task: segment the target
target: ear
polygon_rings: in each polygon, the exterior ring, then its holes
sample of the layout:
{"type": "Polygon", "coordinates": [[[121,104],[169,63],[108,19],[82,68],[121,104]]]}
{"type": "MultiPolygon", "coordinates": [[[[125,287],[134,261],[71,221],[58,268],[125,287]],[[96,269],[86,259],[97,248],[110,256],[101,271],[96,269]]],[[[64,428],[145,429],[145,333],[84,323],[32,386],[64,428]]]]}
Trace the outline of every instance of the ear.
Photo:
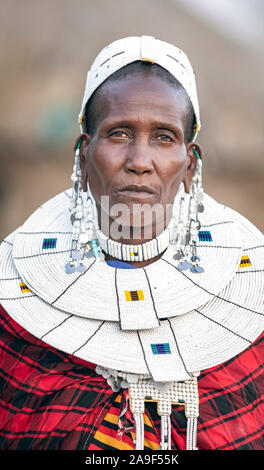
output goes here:
{"type": "Polygon", "coordinates": [[[83,190],[85,192],[87,191],[87,187],[88,175],[87,170],[88,150],[88,146],[91,140],[91,138],[89,134],[83,133],[76,139],[74,147],[75,152],[77,148],[80,143],[80,166],[82,174],[83,190]]]}
{"type": "Polygon", "coordinates": [[[196,151],[198,154],[200,159],[202,159],[202,150],[201,145],[195,142],[189,142],[186,147],[187,153],[188,162],[184,181],[183,181],[186,193],[190,193],[190,187],[193,176],[197,165],[197,161],[198,157],[197,158],[196,151]]]}

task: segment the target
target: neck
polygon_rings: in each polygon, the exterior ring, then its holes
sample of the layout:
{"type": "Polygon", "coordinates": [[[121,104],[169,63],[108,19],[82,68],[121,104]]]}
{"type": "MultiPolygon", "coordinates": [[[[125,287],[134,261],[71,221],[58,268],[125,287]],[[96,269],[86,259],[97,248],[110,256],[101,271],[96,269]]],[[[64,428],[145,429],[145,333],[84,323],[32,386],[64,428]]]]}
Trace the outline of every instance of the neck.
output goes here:
{"type": "Polygon", "coordinates": [[[120,219],[115,219],[111,217],[103,211],[97,205],[98,215],[98,225],[105,236],[116,242],[128,245],[139,245],[150,241],[156,238],[164,231],[171,221],[172,214],[171,210],[162,216],[158,218],[156,213],[153,213],[151,218],[139,219],[137,224],[130,224],[130,220],[123,221],[120,224],[120,219]]]}

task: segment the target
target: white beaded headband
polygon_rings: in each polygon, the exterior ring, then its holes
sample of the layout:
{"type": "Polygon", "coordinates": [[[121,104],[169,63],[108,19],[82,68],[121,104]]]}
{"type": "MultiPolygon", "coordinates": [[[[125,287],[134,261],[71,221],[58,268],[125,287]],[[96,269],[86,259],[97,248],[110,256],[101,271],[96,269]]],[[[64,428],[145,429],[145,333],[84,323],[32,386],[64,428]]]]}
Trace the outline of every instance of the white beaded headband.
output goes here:
{"type": "Polygon", "coordinates": [[[87,103],[94,91],[112,74],[123,67],[131,63],[139,60],[158,64],[165,69],[180,82],[187,93],[193,106],[196,119],[195,135],[193,139],[194,141],[201,127],[200,116],[195,77],[192,67],[186,54],[180,49],[173,45],[150,36],[144,36],[140,37],[129,37],[118,40],[105,47],[97,56],[88,72],[81,110],[79,116],[79,120],[81,132],[85,131],[84,121],[85,109],[87,103]]]}

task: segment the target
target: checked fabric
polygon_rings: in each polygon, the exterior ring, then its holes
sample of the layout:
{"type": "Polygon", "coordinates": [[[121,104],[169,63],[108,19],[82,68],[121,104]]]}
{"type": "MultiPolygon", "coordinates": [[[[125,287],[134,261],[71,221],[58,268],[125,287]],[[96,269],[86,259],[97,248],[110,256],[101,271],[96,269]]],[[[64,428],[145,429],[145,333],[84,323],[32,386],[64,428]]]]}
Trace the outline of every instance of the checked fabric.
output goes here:
{"type": "MultiPolygon", "coordinates": [[[[134,449],[134,425],[133,418],[129,410],[127,391],[113,392],[104,378],[96,374],[94,365],[57,350],[31,335],[20,326],[0,306],[0,449],[28,449],[35,450],[52,449],[56,450],[65,449],[120,449],[129,450],[134,449]]],[[[202,372],[199,378],[200,416],[198,422],[198,450],[264,450],[264,371],[263,367],[264,347],[264,333],[249,348],[225,363],[202,372]]],[[[158,449],[160,440],[160,423],[155,404],[148,401],[144,417],[145,427],[145,449],[158,449]]],[[[186,420],[182,406],[174,406],[172,416],[172,448],[182,450],[186,448],[186,420]]]]}

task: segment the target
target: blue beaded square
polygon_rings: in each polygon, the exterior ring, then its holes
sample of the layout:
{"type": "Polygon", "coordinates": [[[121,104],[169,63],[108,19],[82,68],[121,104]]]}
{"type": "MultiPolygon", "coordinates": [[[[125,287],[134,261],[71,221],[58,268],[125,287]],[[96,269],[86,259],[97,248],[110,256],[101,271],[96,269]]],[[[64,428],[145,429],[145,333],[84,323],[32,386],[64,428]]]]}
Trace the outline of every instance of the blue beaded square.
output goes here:
{"type": "Polygon", "coordinates": [[[169,343],[161,343],[159,344],[151,344],[151,347],[153,354],[171,354],[170,346],[169,343]]]}
{"type": "Polygon", "coordinates": [[[56,248],[56,246],[57,238],[45,238],[43,241],[42,249],[52,249],[56,248]]]}
{"type": "Polygon", "coordinates": [[[210,231],[199,231],[198,233],[199,241],[203,241],[210,242],[212,241],[212,236],[210,231]]]}

